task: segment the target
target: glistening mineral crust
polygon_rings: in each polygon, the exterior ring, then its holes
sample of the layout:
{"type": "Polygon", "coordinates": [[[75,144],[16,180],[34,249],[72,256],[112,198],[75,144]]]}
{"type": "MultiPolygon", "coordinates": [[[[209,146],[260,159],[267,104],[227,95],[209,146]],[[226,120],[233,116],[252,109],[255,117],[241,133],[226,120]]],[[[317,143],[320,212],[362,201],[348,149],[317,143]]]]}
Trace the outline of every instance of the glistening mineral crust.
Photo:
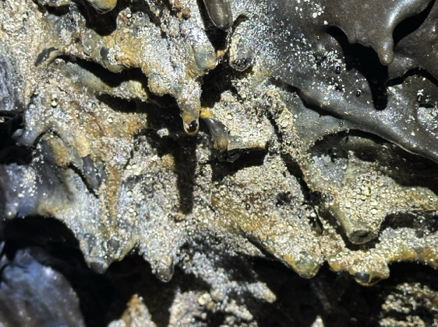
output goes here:
{"type": "MultiPolygon", "coordinates": [[[[197,289],[179,290],[170,306],[170,326],[200,316],[199,325],[208,322],[208,313],[226,312],[223,324],[257,326],[252,301],[238,301],[241,294],[269,305],[278,297],[258,276],[251,264],[258,258],[275,259],[305,278],[313,278],[324,264],[336,272],[347,272],[361,285],[371,285],[390,276],[390,263],[407,261],[438,269],[438,100],[436,32],[438,5],[435,1],[360,1],[258,0],[80,1],[60,0],[4,0],[0,5],[0,213],[4,229],[19,218],[48,217],[61,221],[73,233],[89,267],[100,274],[131,253],[141,255],[161,281],[171,281],[176,269],[197,278],[211,288],[206,292],[197,289]],[[237,262],[247,272],[245,281],[236,281],[228,262],[237,262]]],[[[135,294],[121,319],[111,322],[111,326],[135,325],[136,318],[144,325],[155,326],[145,300],[135,294]]],[[[421,301],[435,321],[433,286],[410,282],[392,290],[404,290],[421,301]]],[[[382,315],[381,326],[391,325],[392,317],[382,315]]],[[[382,310],[396,310],[389,301],[382,310]]],[[[315,289],[322,294],[324,288],[314,281],[315,289]]],[[[324,323],[318,317],[313,326],[324,323]]]]}

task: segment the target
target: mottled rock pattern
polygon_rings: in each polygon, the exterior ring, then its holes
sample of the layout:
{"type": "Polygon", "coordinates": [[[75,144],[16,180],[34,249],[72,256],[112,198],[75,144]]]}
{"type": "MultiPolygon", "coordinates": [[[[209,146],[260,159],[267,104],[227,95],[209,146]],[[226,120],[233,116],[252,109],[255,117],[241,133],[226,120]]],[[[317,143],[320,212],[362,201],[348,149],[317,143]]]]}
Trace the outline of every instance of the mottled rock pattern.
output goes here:
{"type": "MultiPolygon", "coordinates": [[[[171,305],[170,326],[181,320],[189,326],[194,315],[206,321],[206,312],[227,312],[224,324],[255,326],[255,315],[248,310],[252,302],[239,303],[232,294],[245,294],[270,304],[277,297],[257,277],[246,258],[275,258],[306,279],[315,276],[325,262],[335,272],[348,272],[359,284],[370,285],[389,277],[391,262],[414,261],[437,269],[438,165],[438,107],[435,50],[436,1],[372,2],[363,8],[355,2],[294,0],[133,1],[8,0],[0,3],[0,136],[0,215],[6,228],[10,220],[36,216],[52,217],[62,222],[73,232],[88,265],[100,274],[133,251],[145,258],[160,281],[171,281],[175,268],[194,275],[212,288],[178,293],[171,305]],[[223,266],[225,258],[233,258],[250,271],[247,282],[239,284],[223,266]]],[[[113,326],[135,325],[137,317],[145,324],[155,325],[140,297],[131,297],[131,305],[113,326]]]]}

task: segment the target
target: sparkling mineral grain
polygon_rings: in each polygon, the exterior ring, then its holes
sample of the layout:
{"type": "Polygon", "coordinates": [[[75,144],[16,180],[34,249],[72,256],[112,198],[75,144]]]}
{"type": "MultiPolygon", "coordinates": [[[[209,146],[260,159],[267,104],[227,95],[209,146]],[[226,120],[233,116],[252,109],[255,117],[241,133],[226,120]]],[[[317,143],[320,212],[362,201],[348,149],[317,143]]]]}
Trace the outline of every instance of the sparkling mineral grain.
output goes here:
{"type": "MultiPolygon", "coordinates": [[[[54,220],[75,236],[68,243],[82,254],[88,267],[102,276],[120,295],[99,323],[111,326],[264,326],[266,316],[282,325],[322,326],[341,310],[340,298],[366,310],[354,300],[379,298],[381,306],[369,305],[370,324],[385,326],[414,326],[438,324],[436,308],[438,286],[428,279],[391,280],[392,267],[404,261],[433,275],[438,267],[438,103],[437,34],[438,2],[427,0],[406,1],[288,0],[137,0],[7,0],[0,2],[0,198],[1,240],[5,245],[1,267],[0,324],[34,326],[94,324],[81,316],[75,290],[83,291],[74,279],[65,280],[53,258],[63,261],[52,242],[56,237],[17,233],[34,218],[42,225],[54,220]],[[292,281],[302,287],[302,306],[291,314],[282,309],[290,304],[281,289],[292,281]],[[116,267],[137,254],[147,268],[136,262],[131,270],[119,274],[116,267]],[[371,290],[373,297],[352,281],[369,286],[387,278],[371,290]],[[346,300],[347,287],[353,287],[354,301],[346,300]],[[62,305],[52,299],[62,296],[65,300],[62,305]]],[[[338,324],[360,324],[351,312],[339,316],[338,324]]],[[[65,268],[73,265],[64,257],[65,268]]]]}

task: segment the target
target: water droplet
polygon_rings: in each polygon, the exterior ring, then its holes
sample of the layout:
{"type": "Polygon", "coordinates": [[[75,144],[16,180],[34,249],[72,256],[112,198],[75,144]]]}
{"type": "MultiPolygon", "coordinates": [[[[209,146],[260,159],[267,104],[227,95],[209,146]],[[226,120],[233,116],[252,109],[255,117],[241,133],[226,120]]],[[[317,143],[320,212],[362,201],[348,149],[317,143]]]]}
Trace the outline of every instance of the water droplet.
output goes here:
{"type": "Polygon", "coordinates": [[[58,105],[58,99],[55,97],[51,99],[51,106],[53,107],[57,107],[58,105]]]}
{"type": "Polygon", "coordinates": [[[198,127],[198,122],[197,120],[193,120],[185,126],[186,130],[187,133],[192,134],[197,132],[199,125],[198,127]]]}

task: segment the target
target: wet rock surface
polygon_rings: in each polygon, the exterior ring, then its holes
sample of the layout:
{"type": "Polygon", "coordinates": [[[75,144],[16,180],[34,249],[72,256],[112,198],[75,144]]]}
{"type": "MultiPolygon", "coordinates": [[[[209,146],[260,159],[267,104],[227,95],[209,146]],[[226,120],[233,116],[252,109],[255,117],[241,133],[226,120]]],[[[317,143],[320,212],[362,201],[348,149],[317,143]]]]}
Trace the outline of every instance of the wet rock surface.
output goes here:
{"type": "Polygon", "coordinates": [[[363,6],[343,1],[276,0],[228,1],[157,0],[131,1],[7,0],[0,3],[0,210],[2,241],[0,304],[4,308],[1,323],[6,326],[217,326],[414,326],[438,324],[436,272],[438,265],[438,107],[435,50],[436,1],[374,2],[363,6]]]}

